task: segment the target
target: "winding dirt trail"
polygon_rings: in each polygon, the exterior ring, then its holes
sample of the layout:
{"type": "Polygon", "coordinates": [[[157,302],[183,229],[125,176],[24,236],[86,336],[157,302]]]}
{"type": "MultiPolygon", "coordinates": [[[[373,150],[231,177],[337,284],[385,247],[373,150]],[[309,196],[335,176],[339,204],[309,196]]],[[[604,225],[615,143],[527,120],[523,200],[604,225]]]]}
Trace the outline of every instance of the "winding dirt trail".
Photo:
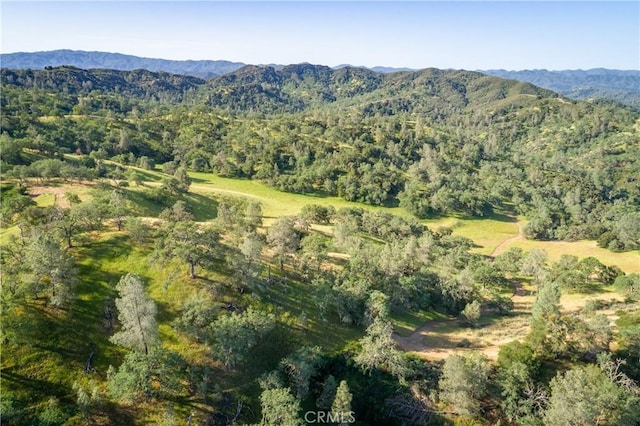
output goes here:
{"type": "Polygon", "coordinates": [[[503,241],[491,252],[490,256],[495,257],[505,251],[508,245],[515,241],[520,240],[524,238],[522,227],[520,222],[515,222],[518,230],[518,234],[503,241]]]}
{"type": "MultiPolygon", "coordinates": [[[[404,351],[421,353],[427,349],[424,343],[425,337],[430,333],[443,326],[455,324],[458,319],[452,318],[448,318],[446,319],[441,319],[429,321],[424,324],[409,335],[407,336],[402,336],[394,334],[394,339],[404,351]]],[[[432,352],[435,348],[428,348],[428,352],[432,352]]]]}
{"type": "MultiPolygon", "coordinates": [[[[498,339],[487,342],[480,347],[471,347],[467,349],[459,344],[464,340],[468,340],[464,336],[469,333],[462,329],[450,332],[450,327],[455,327],[458,321],[456,317],[434,320],[427,322],[407,336],[402,336],[394,334],[393,338],[400,348],[405,351],[414,353],[424,358],[431,359],[443,359],[455,352],[478,349],[490,358],[496,358],[500,346],[512,340],[513,336],[498,339]]],[[[525,305],[531,302],[525,293],[520,282],[513,279],[508,280],[513,284],[514,292],[512,298],[517,312],[525,305]]],[[[521,224],[516,222],[518,234],[503,241],[493,250],[490,256],[495,257],[504,252],[511,243],[524,238],[521,224]]]]}

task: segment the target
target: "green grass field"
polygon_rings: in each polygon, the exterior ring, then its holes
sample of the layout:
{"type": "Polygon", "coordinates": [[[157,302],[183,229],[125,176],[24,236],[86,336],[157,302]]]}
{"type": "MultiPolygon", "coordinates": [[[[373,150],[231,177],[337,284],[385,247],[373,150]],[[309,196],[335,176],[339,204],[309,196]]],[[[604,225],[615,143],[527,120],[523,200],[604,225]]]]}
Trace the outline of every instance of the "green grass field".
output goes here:
{"type": "Polygon", "coordinates": [[[259,201],[262,205],[264,215],[269,218],[294,215],[299,213],[304,206],[310,204],[331,205],[338,209],[344,207],[361,207],[376,210],[383,210],[398,215],[409,216],[405,209],[372,206],[359,203],[346,201],[337,197],[327,197],[289,193],[280,191],[258,181],[252,180],[224,178],[209,173],[188,173],[193,179],[191,190],[197,193],[214,193],[222,195],[237,196],[259,201]]]}
{"type": "Polygon", "coordinates": [[[447,217],[439,219],[422,221],[430,228],[435,229],[442,227],[448,227],[453,230],[453,234],[462,236],[474,240],[475,246],[471,251],[485,255],[490,255],[502,242],[518,235],[518,228],[515,218],[500,214],[494,214],[489,216],[481,218],[457,217],[447,217]]]}

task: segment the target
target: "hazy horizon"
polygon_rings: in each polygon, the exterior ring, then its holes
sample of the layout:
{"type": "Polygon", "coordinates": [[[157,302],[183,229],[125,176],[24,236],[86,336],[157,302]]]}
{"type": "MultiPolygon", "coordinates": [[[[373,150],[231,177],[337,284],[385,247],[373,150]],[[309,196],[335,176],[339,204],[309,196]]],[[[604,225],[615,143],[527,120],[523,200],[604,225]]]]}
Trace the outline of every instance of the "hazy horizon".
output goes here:
{"type": "Polygon", "coordinates": [[[434,2],[236,2],[198,1],[58,2],[2,1],[2,53],[51,51],[61,49],[118,53],[148,58],[174,60],[222,60],[252,64],[283,64],[308,63],[335,66],[346,64],[355,66],[423,69],[430,67],[442,68],[526,70],[535,69],[570,70],[602,68],[625,70],[640,70],[640,2],[483,2],[434,2]]]}
{"type": "MultiPolygon", "coordinates": [[[[35,51],[2,52],[1,55],[22,54],[31,54],[46,53],[58,51],[66,51],[80,53],[91,53],[121,55],[136,57],[145,60],[159,60],[187,62],[192,61],[224,61],[232,63],[240,63],[244,65],[267,66],[283,66],[301,64],[308,64],[322,66],[328,66],[332,68],[339,68],[345,66],[374,69],[375,68],[404,69],[415,71],[426,68],[395,67],[380,65],[368,66],[357,64],[343,64],[331,65],[319,63],[300,62],[294,63],[283,63],[279,64],[273,63],[252,63],[240,61],[229,61],[225,59],[170,59],[158,57],[151,57],[127,54],[120,52],[98,51],[67,49],[53,49],[55,50],[35,51]]],[[[519,69],[488,68],[482,69],[466,69],[472,71],[476,70],[481,71],[505,71],[509,72],[530,71],[546,71],[553,72],[576,71],[591,71],[600,69],[612,71],[633,72],[640,72],[640,69],[625,69],[615,68],[596,67],[592,68],[556,69],[537,68],[519,69]]],[[[448,69],[456,69],[454,68],[445,68],[448,69]]]]}

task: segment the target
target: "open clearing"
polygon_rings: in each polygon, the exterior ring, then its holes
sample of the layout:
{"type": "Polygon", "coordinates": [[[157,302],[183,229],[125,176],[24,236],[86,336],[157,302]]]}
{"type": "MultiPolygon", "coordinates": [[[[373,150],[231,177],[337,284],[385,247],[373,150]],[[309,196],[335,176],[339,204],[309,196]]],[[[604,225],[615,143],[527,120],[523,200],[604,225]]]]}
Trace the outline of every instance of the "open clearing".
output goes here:
{"type": "MultiPolygon", "coordinates": [[[[640,273],[640,251],[616,253],[597,246],[596,241],[584,240],[571,242],[561,241],[538,241],[525,239],[522,235],[522,230],[526,222],[521,216],[517,218],[502,214],[494,214],[485,218],[451,217],[424,220],[423,223],[435,230],[441,227],[450,227],[454,234],[471,239],[476,246],[471,251],[488,256],[495,256],[513,247],[519,247],[526,251],[537,248],[546,250],[549,261],[556,261],[564,254],[576,256],[580,259],[592,256],[607,265],[616,265],[626,273],[640,273]]],[[[403,216],[410,216],[404,209],[397,207],[381,207],[346,201],[337,197],[325,197],[282,192],[258,181],[226,178],[206,173],[189,173],[193,180],[191,192],[200,197],[198,208],[204,208],[207,203],[214,204],[217,196],[235,196],[257,201],[261,203],[265,217],[265,224],[269,225],[274,218],[298,214],[306,204],[332,205],[337,209],[344,207],[357,207],[387,212],[403,216]]],[[[33,186],[31,192],[40,206],[66,202],[63,194],[68,191],[78,194],[83,200],[90,186],[74,184],[61,184],[54,187],[33,186]]],[[[157,172],[135,169],[143,172],[146,178],[158,181],[163,175],[157,172]]],[[[128,188],[133,193],[140,191],[139,187],[128,188]]],[[[156,186],[156,182],[150,183],[145,185],[156,186]]]]}
{"type": "Polygon", "coordinates": [[[393,208],[372,206],[360,203],[346,201],[337,197],[298,194],[279,191],[261,182],[253,180],[225,178],[206,173],[193,173],[188,173],[193,180],[191,190],[207,194],[215,193],[221,195],[239,196],[259,201],[262,205],[264,215],[268,218],[272,218],[298,214],[304,206],[310,204],[331,205],[338,209],[344,207],[358,207],[376,210],[383,210],[393,214],[405,216],[410,215],[405,210],[398,207],[393,208]]]}
{"type": "MultiPolygon", "coordinates": [[[[469,352],[482,352],[488,359],[496,360],[501,347],[512,341],[523,339],[530,330],[529,320],[531,307],[535,299],[534,289],[526,285],[522,291],[517,291],[512,298],[515,307],[509,316],[500,316],[494,312],[483,312],[477,328],[465,327],[457,318],[451,317],[441,318],[427,322],[410,334],[395,334],[394,339],[401,348],[424,359],[437,361],[442,360],[455,353],[463,354],[469,352]]],[[[561,304],[564,312],[576,312],[583,308],[590,300],[597,300],[603,303],[604,307],[597,312],[607,316],[612,324],[617,318],[616,312],[620,307],[630,308],[624,301],[624,296],[608,288],[595,294],[588,295],[575,293],[564,293],[561,298],[561,304]]],[[[635,305],[640,305],[637,301],[635,305]]]]}

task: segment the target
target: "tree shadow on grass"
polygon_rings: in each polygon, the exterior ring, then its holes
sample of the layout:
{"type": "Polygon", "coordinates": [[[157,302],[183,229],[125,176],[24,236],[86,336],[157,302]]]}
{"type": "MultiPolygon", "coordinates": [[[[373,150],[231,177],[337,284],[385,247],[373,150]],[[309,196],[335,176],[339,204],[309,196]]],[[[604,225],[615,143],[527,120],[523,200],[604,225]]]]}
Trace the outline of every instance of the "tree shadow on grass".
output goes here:
{"type": "Polygon", "coordinates": [[[2,369],[2,380],[18,385],[23,391],[29,389],[31,395],[40,395],[44,393],[54,396],[62,400],[68,396],[68,388],[62,384],[26,376],[18,371],[18,367],[11,366],[2,369]]]}
{"type": "Polygon", "coordinates": [[[219,202],[215,200],[196,193],[190,192],[184,196],[185,202],[187,204],[187,208],[193,215],[195,221],[209,221],[217,218],[219,202]]]}
{"type": "MultiPolygon", "coordinates": [[[[501,222],[513,223],[517,223],[518,221],[516,217],[506,214],[494,211],[493,212],[484,216],[475,216],[467,214],[457,214],[452,216],[456,218],[464,220],[471,221],[481,222],[487,220],[493,220],[501,222]]],[[[443,218],[448,217],[448,214],[440,217],[443,218]]]]}
{"type": "Polygon", "coordinates": [[[589,283],[584,283],[571,288],[562,289],[571,294],[591,295],[608,293],[603,284],[594,282],[587,282],[589,283]]]}

